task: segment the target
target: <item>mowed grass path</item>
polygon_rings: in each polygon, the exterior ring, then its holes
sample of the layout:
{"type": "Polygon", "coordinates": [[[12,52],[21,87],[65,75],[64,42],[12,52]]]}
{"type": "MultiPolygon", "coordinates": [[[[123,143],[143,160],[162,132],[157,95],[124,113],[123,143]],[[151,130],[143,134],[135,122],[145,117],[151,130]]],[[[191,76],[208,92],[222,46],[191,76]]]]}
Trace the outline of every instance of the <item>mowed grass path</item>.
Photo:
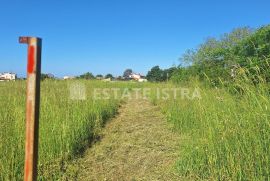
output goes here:
{"type": "Polygon", "coordinates": [[[100,140],[94,144],[86,151],[84,155],[76,164],[80,166],[78,173],[78,180],[183,180],[174,172],[174,166],[178,156],[179,148],[181,141],[179,135],[173,133],[168,126],[168,123],[160,111],[158,107],[154,106],[146,100],[140,99],[131,99],[119,109],[119,115],[110,121],[105,127],[102,132],[100,140]]]}

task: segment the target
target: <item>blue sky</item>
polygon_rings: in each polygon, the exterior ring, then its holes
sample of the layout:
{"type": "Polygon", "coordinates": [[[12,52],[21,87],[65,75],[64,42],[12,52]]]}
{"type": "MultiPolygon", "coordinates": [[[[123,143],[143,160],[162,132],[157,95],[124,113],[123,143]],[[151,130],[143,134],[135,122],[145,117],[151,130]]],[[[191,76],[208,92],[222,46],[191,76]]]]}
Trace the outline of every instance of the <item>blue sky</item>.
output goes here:
{"type": "Polygon", "coordinates": [[[188,0],[78,0],[1,0],[0,7],[0,33],[1,37],[0,52],[0,72],[7,71],[15,72],[20,76],[24,76],[26,71],[26,45],[18,44],[18,37],[21,35],[38,36],[43,38],[42,72],[54,74],[59,77],[65,75],[78,75],[88,71],[97,74],[111,73],[115,75],[121,75],[126,68],[131,68],[136,72],[145,74],[152,66],[159,65],[164,69],[174,64],[179,64],[178,58],[189,48],[194,48],[208,37],[217,36],[230,31],[234,28],[243,26],[258,27],[269,23],[270,17],[269,9],[270,5],[270,0],[258,0],[254,1],[244,0],[235,1],[229,0],[218,1],[206,0],[202,1],[188,0]]]}

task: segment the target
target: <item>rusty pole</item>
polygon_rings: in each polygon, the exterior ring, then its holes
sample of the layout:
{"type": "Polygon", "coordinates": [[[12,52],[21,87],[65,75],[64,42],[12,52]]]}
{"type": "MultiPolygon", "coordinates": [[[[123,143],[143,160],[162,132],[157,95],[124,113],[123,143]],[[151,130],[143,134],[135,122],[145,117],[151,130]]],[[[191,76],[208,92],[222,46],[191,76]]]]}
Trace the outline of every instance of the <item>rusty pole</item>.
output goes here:
{"type": "Polygon", "coordinates": [[[28,52],[27,75],[27,86],[26,109],[26,130],[25,153],[25,158],[24,177],[24,181],[37,181],[37,175],[38,153],[38,145],[39,123],[39,116],[40,94],[40,85],[41,63],[41,59],[42,39],[34,37],[20,37],[18,42],[28,44],[28,52]]]}

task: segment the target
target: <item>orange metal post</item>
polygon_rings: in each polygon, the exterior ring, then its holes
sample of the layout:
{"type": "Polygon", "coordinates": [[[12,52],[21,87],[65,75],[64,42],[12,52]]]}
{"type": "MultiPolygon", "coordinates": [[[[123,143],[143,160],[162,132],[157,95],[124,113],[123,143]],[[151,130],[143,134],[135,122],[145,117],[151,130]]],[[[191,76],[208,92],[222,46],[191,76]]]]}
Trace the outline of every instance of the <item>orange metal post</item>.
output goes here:
{"type": "Polygon", "coordinates": [[[39,116],[40,94],[40,85],[41,63],[41,55],[42,41],[40,38],[32,37],[20,37],[18,42],[28,44],[28,52],[27,75],[27,87],[26,110],[26,131],[25,154],[25,160],[24,181],[33,181],[37,180],[37,175],[38,153],[38,145],[39,123],[39,116]]]}

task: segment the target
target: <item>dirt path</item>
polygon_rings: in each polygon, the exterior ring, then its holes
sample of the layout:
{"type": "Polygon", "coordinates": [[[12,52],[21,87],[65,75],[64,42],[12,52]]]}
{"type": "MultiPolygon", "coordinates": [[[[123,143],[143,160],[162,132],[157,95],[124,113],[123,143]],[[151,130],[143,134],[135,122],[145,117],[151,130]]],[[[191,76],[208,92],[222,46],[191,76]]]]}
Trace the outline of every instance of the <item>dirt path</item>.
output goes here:
{"type": "Polygon", "coordinates": [[[149,181],[154,180],[181,180],[174,172],[173,167],[177,157],[180,140],[179,136],[170,130],[166,121],[159,109],[146,100],[140,100],[131,100],[120,108],[118,116],[109,122],[103,130],[100,141],[96,143],[86,151],[83,157],[79,161],[81,166],[79,173],[78,180],[119,180],[123,181],[136,180],[145,180],[149,181]]]}

